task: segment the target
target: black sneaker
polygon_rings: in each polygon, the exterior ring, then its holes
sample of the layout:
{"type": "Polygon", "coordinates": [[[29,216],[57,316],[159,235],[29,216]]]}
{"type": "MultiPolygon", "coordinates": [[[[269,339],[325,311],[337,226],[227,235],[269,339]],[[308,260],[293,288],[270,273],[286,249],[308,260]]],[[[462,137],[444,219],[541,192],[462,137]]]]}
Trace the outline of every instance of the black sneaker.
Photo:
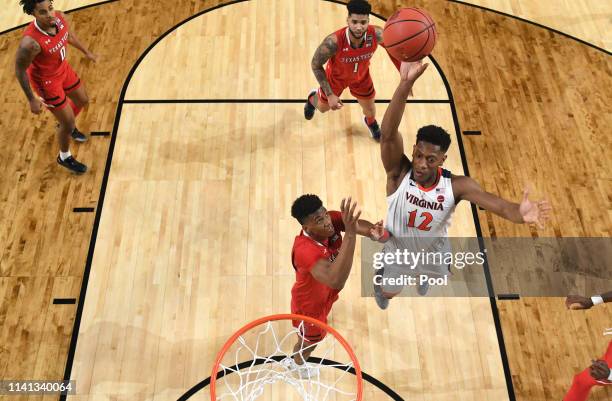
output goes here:
{"type": "Polygon", "coordinates": [[[87,166],[79,162],[72,156],[70,156],[64,160],[63,161],[59,155],[58,154],[57,160],[58,164],[68,169],[77,174],[81,174],[86,172],[87,170],[87,166]]]}
{"type": "Polygon", "coordinates": [[[88,140],[86,136],[82,133],[75,127],[71,134],[72,138],[77,142],[81,142],[82,143],[87,141],[88,140]]]}
{"type": "Polygon", "coordinates": [[[314,95],[316,95],[317,90],[312,90],[309,94],[307,98],[306,102],[304,106],[304,116],[307,120],[311,120],[313,117],[315,113],[316,108],[311,104],[309,99],[314,95]]]}
{"type": "Polygon", "coordinates": [[[374,140],[379,141],[381,136],[381,132],[378,124],[376,120],[371,124],[367,124],[367,120],[364,116],[363,120],[370,132],[370,134],[374,140]]]}

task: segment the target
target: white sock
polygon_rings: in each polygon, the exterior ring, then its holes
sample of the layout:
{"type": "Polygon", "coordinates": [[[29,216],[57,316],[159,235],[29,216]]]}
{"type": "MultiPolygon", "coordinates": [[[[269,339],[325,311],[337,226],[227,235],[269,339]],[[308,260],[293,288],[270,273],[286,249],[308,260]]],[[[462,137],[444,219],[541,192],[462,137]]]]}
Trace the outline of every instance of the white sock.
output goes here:
{"type": "Polygon", "coordinates": [[[69,149],[67,152],[64,152],[60,151],[60,159],[63,161],[67,159],[67,158],[71,156],[71,153],[69,149]]]}

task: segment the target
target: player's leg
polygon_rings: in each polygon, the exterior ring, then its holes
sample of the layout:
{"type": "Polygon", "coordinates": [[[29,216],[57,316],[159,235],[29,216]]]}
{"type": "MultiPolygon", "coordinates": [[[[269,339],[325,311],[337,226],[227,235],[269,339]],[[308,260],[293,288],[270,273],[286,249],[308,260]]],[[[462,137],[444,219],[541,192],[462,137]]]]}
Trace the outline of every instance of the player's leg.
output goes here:
{"type": "Polygon", "coordinates": [[[370,75],[368,70],[367,74],[361,81],[351,84],[349,87],[351,93],[358,101],[362,109],[364,116],[364,122],[368,128],[373,139],[379,140],[381,135],[379,126],[376,120],[375,95],[375,89],[370,75]]]}
{"type": "MultiPolygon", "coordinates": [[[[313,89],[308,95],[307,100],[304,106],[304,117],[308,120],[312,119],[316,110],[322,113],[328,112],[331,108],[328,103],[327,97],[321,88],[313,89]]],[[[334,80],[328,73],[327,75],[327,79],[334,94],[339,97],[348,84],[334,80]]]]}
{"type": "Polygon", "coordinates": [[[375,271],[374,292],[376,302],[380,309],[386,309],[389,304],[389,300],[397,296],[402,291],[403,287],[402,285],[390,284],[391,283],[396,283],[403,275],[403,270],[401,267],[394,265],[388,265],[383,268],[375,271]]]}
{"type": "Polygon", "coordinates": [[[57,128],[58,141],[60,149],[60,153],[57,158],[57,162],[61,165],[78,174],[83,173],[87,170],[87,167],[72,157],[69,147],[71,133],[74,128],[75,120],[73,111],[68,102],[69,101],[62,87],[63,79],[40,78],[36,79],[29,75],[30,85],[40,97],[47,108],[54,116],[58,123],[57,128]]]}
{"type": "Polygon", "coordinates": [[[318,327],[306,322],[294,322],[294,324],[300,331],[297,336],[297,341],[293,348],[293,352],[292,356],[281,361],[281,364],[298,375],[303,379],[312,378],[318,376],[318,368],[308,365],[307,361],[319,342],[323,339],[325,335],[318,327]]]}
{"type": "Polygon", "coordinates": [[[294,346],[293,353],[293,360],[299,365],[304,365],[310,356],[317,346],[317,342],[311,342],[306,340],[300,336],[298,336],[298,340],[294,346]]]}
{"type": "Polygon", "coordinates": [[[75,120],[73,111],[71,107],[68,107],[67,100],[65,98],[62,104],[55,107],[51,106],[49,109],[55,117],[58,122],[57,134],[60,147],[60,154],[58,155],[57,162],[61,165],[78,174],[86,172],[87,168],[85,165],[79,162],[71,155],[69,146],[71,135],[75,127],[75,120]]]}
{"type": "MultiPolygon", "coordinates": [[[[304,365],[309,357],[317,346],[317,344],[325,338],[326,334],[321,328],[311,323],[299,321],[301,322],[295,322],[299,331],[298,338],[293,350],[293,360],[299,365],[304,365]]],[[[306,311],[292,311],[292,313],[310,316],[318,320],[326,323],[328,314],[331,309],[323,308],[328,310],[306,311]]]]}
{"type": "MultiPolygon", "coordinates": [[[[63,88],[68,98],[68,103],[73,112],[75,119],[86,105],[89,103],[89,98],[85,89],[79,77],[68,63],[64,76],[63,88]]],[[[71,135],[74,140],[78,142],[83,142],[87,141],[87,137],[77,129],[76,124],[71,134],[71,135]]]]}

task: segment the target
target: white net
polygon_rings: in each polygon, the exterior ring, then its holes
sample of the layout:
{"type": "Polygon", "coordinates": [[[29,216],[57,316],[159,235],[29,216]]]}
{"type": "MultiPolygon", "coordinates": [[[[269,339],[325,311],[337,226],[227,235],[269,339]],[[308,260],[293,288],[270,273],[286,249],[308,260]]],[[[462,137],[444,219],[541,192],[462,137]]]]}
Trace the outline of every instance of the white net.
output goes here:
{"type": "Polygon", "coordinates": [[[294,328],[290,320],[276,320],[266,322],[243,333],[235,340],[222,357],[217,370],[216,391],[215,400],[266,401],[280,400],[285,401],[297,400],[318,401],[348,401],[357,400],[358,379],[355,373],[354,364],[349,353],[338,341],[334,335],[329,334],[321,341],[315,344],[307,343],[302,335],[305,325],[302,320],[294,328]],[[313,355],[304,365],[303,361],[311,350],[313,355]]]}

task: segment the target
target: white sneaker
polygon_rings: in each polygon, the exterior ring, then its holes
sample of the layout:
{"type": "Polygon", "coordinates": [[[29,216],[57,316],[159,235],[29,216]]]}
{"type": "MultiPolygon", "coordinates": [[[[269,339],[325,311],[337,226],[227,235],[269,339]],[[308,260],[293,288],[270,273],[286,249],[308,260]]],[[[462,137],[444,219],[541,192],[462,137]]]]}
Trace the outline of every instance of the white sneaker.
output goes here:
{"type": "Polygon", "coordinates": [[[301,379],[310,379],[318,377],[319,373],[319,368],[306,362],[303,366],[298,364],[292,359],[294,358],[287,357],[280,362],[281,366],[282,366],[292,373],[296,373],[301,379]]]}
{"type": "Polygon", "coordinates": [[[319,375],[319,369],[317,366],[307,363],[304,365],[299,365],[295,364],[298,366],[298,371],[297,369],[298,374],[301,379],[313,379],[318,377],[319,375]]]}

